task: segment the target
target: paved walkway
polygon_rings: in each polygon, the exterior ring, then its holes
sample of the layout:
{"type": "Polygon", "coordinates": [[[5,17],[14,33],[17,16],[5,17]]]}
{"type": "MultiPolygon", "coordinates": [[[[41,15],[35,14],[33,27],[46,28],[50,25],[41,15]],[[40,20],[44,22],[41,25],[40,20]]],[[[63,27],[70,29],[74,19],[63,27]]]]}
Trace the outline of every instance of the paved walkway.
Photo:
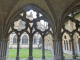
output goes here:
{"type": "MultiPolygon", "coordinates": [[[[55,60],[53,59],[32,59],[35,60],[55,60]]],[[[64,59],[67,60],[80,60],[80,59],[64,59]]],[[[15,59],[7,59],[10,60],[17,60],[15,59]]],[[[27,59],[19,59],[22,60],[29,60],[27,59]]]]}

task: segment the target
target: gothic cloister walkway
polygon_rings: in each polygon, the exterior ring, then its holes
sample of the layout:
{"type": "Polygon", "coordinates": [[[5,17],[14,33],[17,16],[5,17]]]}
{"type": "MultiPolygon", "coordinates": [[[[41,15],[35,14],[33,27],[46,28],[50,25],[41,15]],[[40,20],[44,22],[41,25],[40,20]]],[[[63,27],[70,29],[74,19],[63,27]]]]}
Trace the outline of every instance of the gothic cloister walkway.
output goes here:
{"type": "MultiPolygon", "coordinates": [[[[30,60],[42,60],[42,59],[45,60],[80,60],[80,59],[76,59],[77,53],[79,57],[80,53],[80,0],[0,0],[0,60],[7,60],[8,56],[9,44],[10,40],[9,38],[10,34],[14,32],[16,35],[15,39],[17,39],[14,42],[16,41],[17,43],[17,47],[16,45],[17,49],[16,58],[11,60],[20,60],[20,52],[21,36],[24,32],[26,33],[28,37],[27,41],[24,42],[24,43],[28,41],[29,41],[28,46],[29,44],[29,54],[27,54],[29,59],[30,60]],[[41,59],[36,59],[33,58],[33,41],[34,35],[37,33],[41,35],[42,47],[42,55],[41,59]],[[48,46],[50,45],[47,45],[48,44],[50,40],[53,42],[49,43],[52,45],[53,57],[55,59],[46,59],[45,56],[45,44],[48,46]],[[65,59],[64,54],[63,56],[64,50],[69,51],[71,51],[72,59],[65,59]],[[51,34],[52,38],[52,39],[45,39],[45,36],[49,34],[51,34]],[[63,39],[62,37],[63,35],[63,39]]],[[[24,59],[23,59],[21,60],[26,60],[24,59]]],[[[13,45],[15,45],[14,43],[13,45]]]]}

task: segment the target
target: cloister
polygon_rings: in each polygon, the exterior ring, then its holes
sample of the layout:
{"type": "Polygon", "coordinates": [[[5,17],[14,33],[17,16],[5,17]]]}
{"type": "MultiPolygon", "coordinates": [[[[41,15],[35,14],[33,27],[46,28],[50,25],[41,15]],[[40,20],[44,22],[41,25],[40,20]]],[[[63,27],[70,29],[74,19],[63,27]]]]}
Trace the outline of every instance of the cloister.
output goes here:
{"type": "MultiPolygon", "coordinates": [[[[79,60],[80,60],[76,58],[76,52],[79,56],[80,54],[80,0],[0,0],[0,60],[8,60],[8,54],[10,38],[11,34],[13,34],[15,33],[14,37],[16,38],[12,40],[16,40],[12,42],[17,44],[17,51],[16,58],[14,59],[19,60],[20,60],[19,54],[19,50],[21,46],[20,47],[21,42],[20,42],[21,40],[23,44],[24,43],[30,44],[29,45],[29,55],[27,60],[35,60],[33,57],[33,45],[36,41],[35,40],[36,37],[35,36],[37,36],[37,38],[40,38],[40,43],[42,43],[42,58],[38,60],[79,60]],[[45,56],[45,49],[47,49],[47,45],[48,43],[51,44],[52,49],[50,48],[53,52],[52,52],[53,54],[51,59],[47,59],[45,56]],[[72,57],[72,59],[65,59],[64,54],[63,56],[63,52],[68,51],[68,50],[71,51],[72,57]],[[49,34],[53,37],[48,38],[47,36],[47,38],[45,37],[49,34]],[[25,35],[22,39],[22,41],[21,39],[21,38],[24,34],[25,35]],[[48,42],[51,41],[50,43],[48,42]],[[36,35],[37,34],[39,35],[36,35]]],[[[38,40],[39,43],[39,39],[38,40]]],[[[37,46],[39,46],[38,44],[37,46]]],[[[37,60],[39,59],[35,59],[37,60]]]]}

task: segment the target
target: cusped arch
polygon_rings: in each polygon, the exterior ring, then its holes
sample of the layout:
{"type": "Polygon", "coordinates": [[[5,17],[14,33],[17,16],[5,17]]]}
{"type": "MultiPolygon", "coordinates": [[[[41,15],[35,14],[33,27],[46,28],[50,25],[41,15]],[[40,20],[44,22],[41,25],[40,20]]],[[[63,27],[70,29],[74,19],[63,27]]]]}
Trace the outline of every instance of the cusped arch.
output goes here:
{"type": "Polygon", "coordinates": [[[62,36],[63,42],[63,44],[65,40],[66,41],[67,40],[69,44],[69,40],[71,40],[71,36],[68,32],[64,32],[62,36]],[[66,39],[65,37],[66,35],[66,39]]]}
{"type": "Polygon", "coordinates": [[[37,44],[37,41],[39,41],[39,38],[42,36],[38,33],[40,32],[36,32],[33,36],[33,44],[37,44]]]}
{"type": "Polygon", "coordinates": [[[23,32],[20,37],[22,45],[23,44],[28,44],[29,42],[29,34],[27,32],[23,32]]]}
{"type": "Polygon", "coordinates": [[[78,32],[74,32],[73,36],[74,42],[78,43],[79,35],[79,33],[78,32]],[[76,40],[76,41],[75,42],[75,40],[76,40]]]}

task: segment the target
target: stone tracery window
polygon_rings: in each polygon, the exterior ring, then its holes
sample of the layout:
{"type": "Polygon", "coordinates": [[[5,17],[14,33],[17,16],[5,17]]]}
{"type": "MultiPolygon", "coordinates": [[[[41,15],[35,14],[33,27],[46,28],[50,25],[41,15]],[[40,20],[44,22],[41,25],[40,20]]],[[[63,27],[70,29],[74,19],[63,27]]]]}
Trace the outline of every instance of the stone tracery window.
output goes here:
{"type": "Polygon", "coordinates": [[[46,21],[42,20],[39,21],[41,22],[37,22],[37,29],[42,30],[40,31],[44,31],[48,29],[48,23],[46,21]]]}
{"type": "Polygon", "coordinates": [[[22,31],[21,30],[26,28],[25,25],[26,23],[20,19],[19,20],[14,22],[14,29],[17,29],[18,31],[22,31]]]}
{"type": "Polygon", "coordinates": [[[65,29],[69,31],[70,32],[71,32],[76,29],[76,24],[70,20],[66,22],[65,23],[65,29]]]}
{"type": "MultiPolygon", "coordinates": [[[[18,31],[22,31],[26,29],[27,29],[28,33],[33,33],[37,30],[39,30],[40,33],[43,32],[49,29],[50,31],[53,32],[51,26],[50,29],[49,28],[49,25],[46,18],[43,17],[45,16],[41,15],[43,14],[38,11],[33,9],[28,9],[30,10],[26,10],[24,13],[24,11],[20,13],[20,17],[21,16],[24,18],[21,18],[14,22],[14,29],[16,29],[18,31]],[[32,31],[30,30],[33,29],[32,31]],[[25,15],[26,16],[24,16],[24,15],[25,15]],[[25,19],[25,20],[24,21],[24,19],[25,19]]],[[[44,33],[42,33],[42,34],[43,34],[44,33]]]]}
{"type": "Polygon", "coordinates": [[[65,20],[63,24],[63,28],[62,26],[63,31],[61,32],[63,36],[64,32],[67,32],[68,33],[70,37],[68,37],[69,41],[69,48],[71,52],[72,48],[76,49],[79,36],[76,36],[78,35],[74,33],[77,32],[79,35],[80,33],[80,9],[74,9],[74,10],[70,12],[64,20],[65,20]],[[74,47],[71,46],[74,45],[74,47]],[[73,43],[73,44],[72,45],[72,43],[73,43]]]}
{"type": "MultiPolygon", "coordinates": [[[[26,11],[22,10],[24,11],[18,12],[21,14],[17,15],[20,17],[14,19],[14,23],[13,26],[14,24],[13,28],[14,26],[13,30],[19,33],[16,34],[20,33],[19,34],[21,37],[22,33],[23,32],[27,32],[29,36],[32,35],[34,35],[36,31],[37,32],[38,32],[42,35],[44,35],[45,30],[47,33],[48,30],[51,31],[52,34],[53,32],[51,25],[49,25],[48,20],[49,19],[45,18],[47,16],[45,16],[40,12],[34,9],[26,9],[26,11]]],[[[22,39],[22,43],[28,43],[27,40],[24,39],[29,39],[25,37],[23,38],[22,39]]],[[[37,41],[37,38],[35,38],[37,37],[33,38],[33,41],[36,45],[37,41]]],[[[45,32],[45,34],[46,34],[46,33],[45,32]]],[[[41,41],[40,40],[40,42],[41,42],[41,41]]]]}
{"type": "Polygon", "coordinates": [[[26,12],[26,18],[30,20],[31,22],[32,20],[37,18],[37,13],[35,11],[31,10],[30,10],[26,12]]]}
{"type": "MultiPolygon", "coordinates": [[[[21,13],[19,12],[20,14],[18,15],[18,18],[14,18],[14,20],[13,21],[16,21],[12,25],[14,25],[12,29],[13,29],[13,31],[15,31],[18,36],[17,36],[22,38],[22,44],[28,43],[28,42],[31,42],[30,39],[28,39],[28,37],[25,35],[22,37],[21,36],[23,32],[26,32],[29,35],[29,38],[31,37],[31,41],[34,34],[37,32],[39,32],[42,37],[42,35],[45,35],[44,32],[46,31],[46,32],[49,30],[50,30],[51,32],[54,32],[52,31],[51,25],[48,24],[48,20],[50,20],[46,16],[44,16],[45,14],[44,15],[41,13],[41,11],[39,12],[39,11],[32,9],[31,10],[30,9],[28,10],[26,9],[25,11],[23,10],[23,11],[21,11],[21,13]],[[39,24],[40,23],[40,25],[39,24]],[[49,28],[50,27],[50,29],[49,28]],[[39,22],[39,23],[38,22],[39,22]],[[40,28],[39,28],[40,27],[40,28]],[[29,41],[28,41],[29,40],[29,41]]],[[[42,41],[41,41],[41,36],[40,39],[39,38],[37,39],[37,36],[34,36],[34,38],[33,38],[33,44],[38,44],[39,47],[39,43],[42,43],[42,41]],[[38,41],[39,43],[37,43],[38,41]]],[[[19,40],[19,38],[18,39],[19,40]]],[[[17,16],[16,17],[17,17],[17,16]]],[[[11,26],[12,27],[12,26],[11,26]]],[[[19,42],[19,41],[18,41],[19,42]]]]}

